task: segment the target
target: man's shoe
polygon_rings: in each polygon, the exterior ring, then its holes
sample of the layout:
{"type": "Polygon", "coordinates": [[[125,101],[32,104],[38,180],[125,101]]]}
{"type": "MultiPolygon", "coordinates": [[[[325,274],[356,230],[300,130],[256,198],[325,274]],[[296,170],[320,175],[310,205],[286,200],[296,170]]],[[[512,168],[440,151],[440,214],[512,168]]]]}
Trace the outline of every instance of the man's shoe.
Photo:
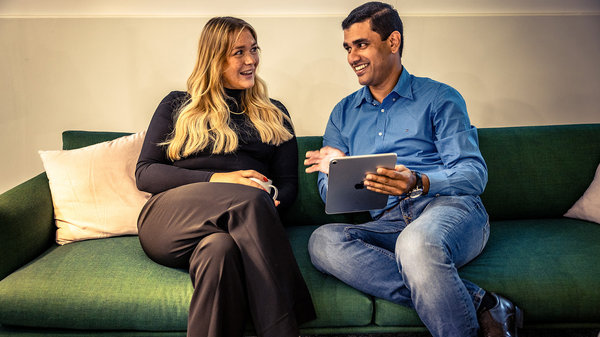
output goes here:
{"type": "Polygon", "coordinates": [[[507,299],[494,293],[489,294],[496,298],[497,304],[493,307],[479,314],[478,317],[480,325],[481,333],[483,337],[517,337],[517,329],[522,328],[523,322],[523,311],[507,299]]]}

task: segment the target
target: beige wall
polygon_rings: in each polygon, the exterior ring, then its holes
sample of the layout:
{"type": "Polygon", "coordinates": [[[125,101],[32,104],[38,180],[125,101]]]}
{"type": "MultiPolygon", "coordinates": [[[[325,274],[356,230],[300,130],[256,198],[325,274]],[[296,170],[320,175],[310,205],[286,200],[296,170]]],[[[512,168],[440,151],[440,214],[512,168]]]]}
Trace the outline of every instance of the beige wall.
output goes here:
{"type": "MultiPolygon", "coordinates": [[[[27,1],[39,6],[23,7],[14,0],[2,0],[0,4],[0,131],[2,137],[4,162],[0,170],[0,193],[44,170],[36,151],[61,148],[60,132],[67,129],[134,131],[145,129],[157,104],[169,91],[182,89],[193,64],[198,35],[210,15],[232,13],[223,8],[212,6],[202,13],[202,7],[189,1],[179,1],[183,9],[160,16],[161,8],[158,1],[150,1],[149,11],[114,5],[112,12],[103,7],[69,7],[70,1],[56,1],[58,7],[43,7],[44,1],[27,1]]],[[[571,8],[562,1],[546,1],[549,7],[532,0],[527,6],[512,2],[490,1],[486,7],[465,0],[455,2],[461,5],[458,12],[440,5],[441,9],[411,6],[412,2],[395,1],[396,8],[405,8],[405,52],[403,62],[411,73],[436,79],[454,86],[465,97],[473,124],[479,127],[534,125],[600,122],[600,38],[600,6],[597,1],[573,1],[571,8]]],[[[299,135],[321,135],[329,113],[336,102],[359,87],[354,75],[346,63],[345,52],[341,47],[342,35],[339,25],[346,12],[361,2],[331,1],[327,6],[313,0],[311,7],[273,7],[270,2],[263,0],[258,5],[239,13],[257,28],[262,52],[260,74],[268,83],[271,96],[284,102],[290,111],[299,135]]]]}

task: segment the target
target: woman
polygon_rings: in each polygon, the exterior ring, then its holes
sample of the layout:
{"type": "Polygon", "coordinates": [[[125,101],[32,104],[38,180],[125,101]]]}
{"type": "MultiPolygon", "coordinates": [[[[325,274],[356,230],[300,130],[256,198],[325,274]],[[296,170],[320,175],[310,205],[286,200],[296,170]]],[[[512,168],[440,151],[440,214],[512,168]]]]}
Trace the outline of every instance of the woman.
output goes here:
{"type": "Polygon", "coordinates": [[[256,74],[259,58],[255,30],[245,21],[230,17],[218,17],[210,20],[201,32],[196,65],[189,79],[187,92],[171,92],[159,105],[150,123],[136,170],[136,181],[139,189],[154,194],[139,214],[138,224],[140,241],[146,254],[157,263],[176,268],[188,268],[194,288],[188,319],[188,336],[241,336],[251,315],[258,336],[298,336],[298,325],[315,317],[314,307],[276,210],[289,206],[295,198],[297,189],[297,145],[288,113],[282,104],[268,98],[265,84],[256,74]],[[279,189],[279,199],[274,201],[253,178],[266,181],[268,176],[279,189]]]}

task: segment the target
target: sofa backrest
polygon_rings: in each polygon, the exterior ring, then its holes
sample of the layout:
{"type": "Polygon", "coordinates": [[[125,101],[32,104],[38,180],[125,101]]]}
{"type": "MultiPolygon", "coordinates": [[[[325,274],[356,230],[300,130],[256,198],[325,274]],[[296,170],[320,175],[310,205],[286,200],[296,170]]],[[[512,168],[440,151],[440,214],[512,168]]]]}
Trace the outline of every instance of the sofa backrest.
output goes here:
{"type": "MultiPolygon", "coordinates": [[[[538,218],[554,218],[561,217],[585,191],[593,179],[595,171],[600,161],[600,124],[582,124],[578,125],[484,128],[478,130],[481,152],[488,166],[489,180],[482,197],[485,206],[492,220],[538,218]]],[[[334,222],[357,223],[366,222],[369,216],[366,212],[331,216],[324,213],[324,206],[317,189],[317,173],[305,174],[303,162],[306,151],[321,148],[322,137],[316,136],[298,137],[299,163],[299,192],[296,202],[281,215],[285,225],[315,225],[334,222]]],[[[63,149],[73,149],[116,138],[128,134],[117,132],[64,131],[63,136],[63,149]]]]}
{"type": "Polygon", "coordinates": [[[558,218],[562,216],[583,194],[592,181],[600,160],[600,124],[582,124],[578,125],[567,125],[491,128],[478,129],[480,149],[488,167],[489,180],[481,199],[492,219],[558,218]]]}
{"type": "Polygon", "coordinates": [[[112,140],[120,137],[133,134],[129,132],[115,132],[93,131],[85,131],[69,130],[62,133],[63,150],[70,150],[80,148],[91,145],[103,142],[112,140]]]}
{"type": "MultiPolygon", "coordinates": [[[[600,124],[581,124],[574,125],[484,128],[478,130],[480,149],[488,167],[489,178],[482,199],[491,219],[498,220],[538,218],[559,218],[581,197],[592,181],[596,170],[600,162],[600,124]]],[[[298,199],[288,214],[284,215],[286,223],[299,224],[320,224],[330,222],[363,222],[368,214],[360,213],[334,217],[323,214],[324,205],[319,196],[316,186],[317,174],[305,174],[303,165],[299,165],[299,176],[300,182],[298,199]]],[[[299,137],[299,163],[303,163],[305,151],[321,148],[322,137],[299,137]]]]}

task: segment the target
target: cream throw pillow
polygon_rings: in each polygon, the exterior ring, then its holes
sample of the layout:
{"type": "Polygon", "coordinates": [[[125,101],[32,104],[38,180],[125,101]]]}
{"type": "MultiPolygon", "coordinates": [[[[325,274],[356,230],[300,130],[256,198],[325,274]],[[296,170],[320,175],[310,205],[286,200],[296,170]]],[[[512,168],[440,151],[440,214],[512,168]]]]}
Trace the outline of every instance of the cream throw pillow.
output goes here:
{"type": "Polygon", "coordinates": [[[600,164],[596,171],[595,176],[592,182],[581,198],[567,211],[564,216],[574,218],[600,223],[600,164]]]}
{"type": "Polygon", "coordinates": [[[57,229],[56,242],[61,245],[81,240],[92,239],[131,234],[137,234],[137,216],[151,194],[137,190],[135,182],[135,168],[146,131],[74,150],[52,151],[39,151],[49,182],[53,203],[57,229]]]}

